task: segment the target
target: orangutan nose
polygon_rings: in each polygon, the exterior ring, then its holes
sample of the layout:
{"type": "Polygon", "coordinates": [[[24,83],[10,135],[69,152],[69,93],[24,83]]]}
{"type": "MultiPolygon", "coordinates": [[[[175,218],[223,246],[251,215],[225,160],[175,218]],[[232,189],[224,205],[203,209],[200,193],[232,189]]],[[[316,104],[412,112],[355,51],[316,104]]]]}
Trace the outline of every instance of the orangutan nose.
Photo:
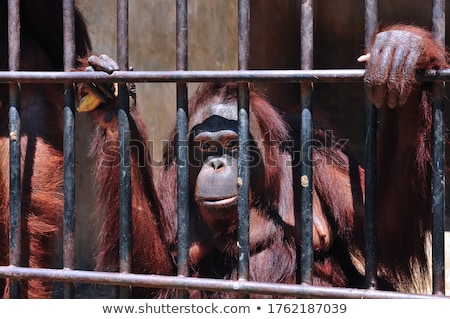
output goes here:
{"type": "Polygon", "coordinates": [[[218,170],[225,166],[225,162],[221,159],[219,158],[215,158],[209,161],[209,165],[215,170],[218,170]]]}

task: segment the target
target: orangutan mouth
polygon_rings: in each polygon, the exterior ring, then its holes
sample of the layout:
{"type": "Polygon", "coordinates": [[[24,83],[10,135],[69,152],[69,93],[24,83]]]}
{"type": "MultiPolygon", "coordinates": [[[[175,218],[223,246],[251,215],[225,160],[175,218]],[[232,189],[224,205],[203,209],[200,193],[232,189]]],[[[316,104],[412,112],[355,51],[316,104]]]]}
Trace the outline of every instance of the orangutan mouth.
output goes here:
{"type": "Polygon", "coordinates": [[[223,207],[229,207],[237,204],[237,195],[233,195],[235,196],[224,198],[212,198],[204,199],[202,200],[202,204],[206,206],[223,207]]]}

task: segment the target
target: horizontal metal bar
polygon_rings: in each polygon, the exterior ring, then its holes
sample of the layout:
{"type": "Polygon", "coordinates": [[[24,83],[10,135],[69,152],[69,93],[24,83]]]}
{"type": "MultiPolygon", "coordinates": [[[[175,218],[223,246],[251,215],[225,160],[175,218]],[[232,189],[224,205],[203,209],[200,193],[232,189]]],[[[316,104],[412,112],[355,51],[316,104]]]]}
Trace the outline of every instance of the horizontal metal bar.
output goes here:
{"type": "MultiPolygon", "coordinates": [[[[99,82],[192,82],[221,81],[264,82],[266,81],[292,83],[305,81],[312,82],[358,82],[363,80],[365,69],[322,69],[320,70],[243,70],[213,71],[209,70],[187,71],[115,71],[112,75],[102,72],[63,72],[51,71],[47,72],[41,71],[18,71],[14,72],[4,71],[0,71],[0,83],[9,83],[13,82],[30,83],[54,83],[94,81],[99,82]]],[[[428,70],[418,78],[418,81],[443,81],[450,80],[450,69],[443,69],[441,70],[428,70]]]]}
{"type": "Polygon", "coordinates": [[[38,71],[22,71],[16,72],[0,71],[0,82],[44,83],[83,82],[89,81],[96,82],[194,82],[217,81],[254,81],[295,82],[303,81],[326,82],[358,81],[362,80],[364,73],[364,69],[355,69],[353,70],[252,70],[210,71],[182,71],[178,70],[170,71],[115,71],[112,75],[102,72],[58,72],[52,71],[48,72],[38,71]]]}
{"type": "MultiPolygon", "coordinates": [[[[0,83],[9,83],[13,82],[30,83],[50,83],[83,82],[91,81],[100,82],[192,82],[223,81],[262,82],[266,81],[275,82],[295,83],[304,81],[315,82],[358,82],[363,80],[365,69],[326,69],[322,70],[246,70],[216,71],[206,71],[202,70],[196,71],[117,71],[110,75],[104,72],[63,72],[51,71],[47,72],[41,71],[18,71],[14,72],[4,71],[0,71],[0,83]]],[[[450,80],[450,69],[444,69],[440,70],[428,70],[416,80],[421,81],[441,81],[450,80]]]]}
{"type": "Polygon", "coordinates": [[[193,289],[202,290],[225,291],[253,294],[257,294],[300,297],[331,298],[371,299],[376,298],[406,298],[410,299],[439,298],[450,299],[449,297],[438,295],[409,294],[396,292],[373,290],[327,287],[320,287],[303,284],[299,285],[228,280],[171,276],[105,272],[77,270],[51,269],[45,269],[5,266],[0,266],[0,277],[19,279],[45,279],[60,282],[70,282],[72,281],[95,284],[116,285],[124,286],[131,285],[145,287],[176,289],[193,289]]]}

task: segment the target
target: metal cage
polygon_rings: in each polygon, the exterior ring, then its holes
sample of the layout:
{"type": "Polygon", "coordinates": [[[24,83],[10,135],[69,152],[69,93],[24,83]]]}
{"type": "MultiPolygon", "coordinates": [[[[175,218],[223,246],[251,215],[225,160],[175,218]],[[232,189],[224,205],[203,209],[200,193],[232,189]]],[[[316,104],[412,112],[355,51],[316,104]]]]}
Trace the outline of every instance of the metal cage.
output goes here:
{"type": "MultiPolygon", "coordinates": [[[[239,292],[243,295],[251,293],[299,297],[370,298],[420,298],[429,296],[365,289],[328,288],[311,286],[311,277],[313,256],[311,231],[302,231],[302,256],[301,273],[302,283],[295,285],[253,282],[248,280],[249,249],[248,183],[249,169],[243,161],[239,161],[239,174],[244,182],[239,191],[239,281],[232,281],[189,277],[188,262],[189,207],[187,182],[188,168],[182,165],[178,166],[178,276],[143,275],[130,273],[130,265],[127,257],[130,252],[130,178],[128,141],[126,135],[121,137],[125,142],[120,150],[122,159],[120,168],[120,212],[121,216],[120,273],[74,270],[74,216],[75,212],[74,195],[76,188],[74,177],[74,100],[73,82],[92,81],[121,83],[119,93],[121,104],[119,114],[119,132],[127,131],[128,113],[126,82],[175,82],[177,89],[177,136],[187,136],[187,83],[220,80],[239,82],[239,141],[245,141],[248,137],[248,82],[270,82],[299,83],[301,87],[302,117],[301,139],[307,140],[312,138],[312,115],[311,95],[313,82],[355,82],[362,81],[364,70],[315,70],[313,66],[313,1],[301,0],[301,70],[248,70],[249,48],[250,0],[238,0],[238,28],[239,38],[238,71],[188,71],[187,66],[187,0],[176,0],[177,20],[177,62],[175,71],[128,71],[128,0],[118,0],[118,26],[117,35],[118,63],[121,70],[110,75],[93,72],[70,72],[74,55],[74,0],[63,0],[64,16],[64,72],[14,72],[0,71],[0,82],[9,83],[11,96],[10,111],[10,132],[20,132],[20,113],[18,109],[20,94],[18,83],[65,83],[64,124],[64,192],[63,269],[36,269],[17,267],[20,256],[20,214],[21,210],[20,185],[20,133],[10,140],[11,153],[10,242],[10,266],[0,266],[0,276],[11,279],[11,297],[19,297],[20,279],[43,278],[64,283],[64,297],[74,298],[74,282],[121,286],[121,297],[128,297],[128,286],[159,287],[170,287],[180,289],[181,294],[187,289],[201,289],[239,292]]],[[[433,223],[432,258],[433,292],[436,297],[444,294],[444,209],[445,205],[444,170],[443,164],[445,156],[442,82],[450,76],[450,70],[429,71],[425,76],[426,80],[435,82],[433,161],[432,206],[433,223]]],[[[375,165],[376,109],[367,102],[366,109],[366,267],[366,281],[369,288],[376,280],[375,229],[376,194],[374,184],[376,169],[375,165]]],[[[8,0],[9,24],[9,67],[11,71],[18,70],[20,46],[19,0],[8,0]]],[[[445,0],[433,0],[433,32],[438,41],[444,43],[445,0]]],[[[312,229],[312,186],[302,188],[302,229],[312,229]]],[[[365,0],[366,44],[368,44],[377,24],[377,0],[365,0]]],[[[312,181],[313,168],[308,162],[312,155],[306,152],[302,156],[302,174],[312,181]]],[[[181,147],[178,152],[181,163],[186,163],[188,153],[181,147]]],[[[246,156],[240,153],[239,159],[246,156]]]]}

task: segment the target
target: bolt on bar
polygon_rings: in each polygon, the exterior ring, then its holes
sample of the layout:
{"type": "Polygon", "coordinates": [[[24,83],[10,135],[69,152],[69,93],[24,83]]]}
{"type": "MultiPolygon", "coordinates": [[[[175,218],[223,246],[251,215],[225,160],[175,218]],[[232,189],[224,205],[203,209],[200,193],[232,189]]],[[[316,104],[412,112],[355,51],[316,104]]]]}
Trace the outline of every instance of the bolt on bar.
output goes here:
{"type": "MultiPolygon", "coordinates": [[[[444,169],[445,161],[445,140],[444,105],[444,82],[433,82],[433,104],[432,108],[433,116],[432,161],[432,184],[431,188],[432,200],[432,269],[433,293],[443,295],[445,292],[445,273],[444,250],[445,188],[445,173],[444,169]]],[[[445,0],[434,0],[432,5],[433,33],[437,41],[445,46],[445,0]]]]}
{"type": "MultiPolygon", "coordinates": [[[[312,147],[307,147],[306,150],[302,150],[301,155],[301,180],[300,185],[295,185],[295,187],[301,187],[301,223],[301,245],[300,258],[296,258],[300,271],[300,279],[302,283],[312,284],[312,271],[313,261],[312,238],[312,220],[313,216],[312,207],[313,172],[312,147]]],[[[313,0],[301,0],[301,7],[301,69],[310,71],[313,67],[313,0]]],[[[301,82],[301,120],[300,145],[310,145],[313,139],[312,102],[312,82],[301,82]]]]}
{"type": "MultiPolygon", "coordinates": [[[[119,112],[118,110],[119,148],[120,157],[119,166],[119,199],[120,231],[119,248],[120,273],[127,273],[131,272],[131,198],[131,179],[130,156],[130,147],[129,98],[127,83],[119,83],[118,92],[119,112]]],[[[128,70],[128,0],[117,0],[117,53],[118,65],[120,70],[128,70]]],[[[120,287],[119,294],[121,298],[130,298],[130,287],[120,287]]]]}
{"type": "MultiPolygon", "coordinates": [[[[187,277],[190,275],[189,268],[189,247],[190,243],[189,216],[189,175],[188,132],[188,95],[186,82],[180,82],[176,84],[177,92],[177,111],[176,120],[177,134],[176,136],[177,154],[177,217],[178,215],[177,246],[178,253],[177,260],[177,275],[183,277],[187,277]]],[[[176,7],[176,68],[180,71],[186,71],[188,68],[188,15],[187,0],[177,0],[176,7]]],[[[188,298],[189,294],[187,290],[180,290],[178,293],[179,298],[188,298]]]]}
{"type": "MultiPolygon", "coordinates": [[[[377,233],[377,165],[377,111],[374,105],[365,97],[365,115],[366,119],[365,144],[365,283],[367,288],[377,289],[377,255],[376,251],[377,233]]],[[[378,18],[378,0],[365,0],[365,43],[366,49],[370,48],[373,35],[376,29],[378,18]]]]}
{"type": "MultiPolygon", "coordinates": [[[[238,280],[246,282],[249,278],[249,263],[250,253],[249,230],[249,212],[250,208],[249,201],[250,182],[249,151],[250,144],[249,139],[249,85],[246,81],[238,84],[238,144],[238,180],[236,181],[238,186],[238,232],[237,237],[238,259],[238,280]]],[[[249,0],[239,0],[238,5],[238,70],[248,70],[249,50],[250,20],[250,4],[249,0]]],[[[249,296],[246,294],[240,294],[241,299],[249,296]]]]}
{"type": "MultiPolygon", "coordinates": [[[[10,174],[9,205],[10,209],[9,236],[9,260],[11,266],[20,266],[21,262],[21,186],[21,173],[20,162],[21,152],[20,148],[21,134],[20,103],[20,91],[18,83],[11,83],[9,86],[9,96],[10,100],[9,113],[9,137],[10,141],[9,145],[10,149],[10,174]]],[[[20,64],[20,0],[8,0],[8,42],[9,72],[19,70],[20,64]]],[[[10,279],[10,298],[20,298],[20,280],[14,280],[10,279]]]]}
{"type": "MultiPolygon", "coordinates": [[[[75,263],[74,255],[75,211],[75,179],[74,156],[74,120],[75,116],[74,89],[72,82],[64,84],[64,125],[63,142],[64,164],[64,194],[63,251],[63,265],[64,269],[74,269],[75,263]]],[[[63,0],[63,24],[64,58],[64,71],[68,72],[72,69],[75,58],[75,41],[74,37],[75,33],[74,3],[73,0],[63,0]]],[[[64,298],[74,298],[74,282],[68,282],[64,284],[64,298]]]]}

